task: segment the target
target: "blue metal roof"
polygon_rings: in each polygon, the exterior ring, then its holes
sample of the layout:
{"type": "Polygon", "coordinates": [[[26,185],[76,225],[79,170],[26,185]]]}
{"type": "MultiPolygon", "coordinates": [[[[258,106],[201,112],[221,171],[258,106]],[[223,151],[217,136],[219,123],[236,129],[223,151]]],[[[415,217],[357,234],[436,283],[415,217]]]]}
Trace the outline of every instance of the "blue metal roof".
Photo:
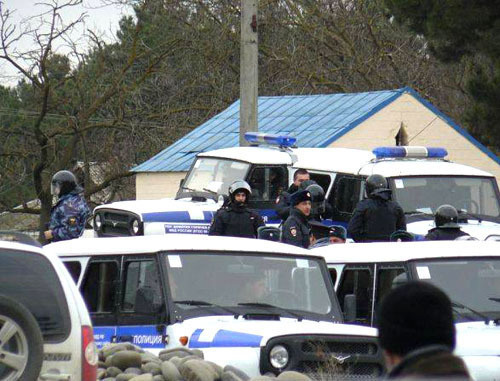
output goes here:
{"type": "MultiPolygon", "coordinates": [[[[413,89],[406,87],[401,89],[356,93],[347,93],[312,95],[282,96],[263,96],[258,98],[258,122],[259,132],[286,134],[296,136],[299,147],[326,147],[405,93],[410,93],[425,106],[445,120],[453,128],[499,164],[500,159],[449,118],[424,99],[413,89]]],[[[236,147],[239,143],[239,99],[219,114],[210,119],[150,159],[131,170],[135,172],[154,172],[187,171],[197,153],[225,148],[236,147]]]]}

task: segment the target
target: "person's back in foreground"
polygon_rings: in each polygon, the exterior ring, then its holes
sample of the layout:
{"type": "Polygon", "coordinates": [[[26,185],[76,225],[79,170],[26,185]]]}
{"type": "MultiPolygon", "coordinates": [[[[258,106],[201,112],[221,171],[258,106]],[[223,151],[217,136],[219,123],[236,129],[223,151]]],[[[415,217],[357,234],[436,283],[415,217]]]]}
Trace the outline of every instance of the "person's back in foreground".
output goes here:
{"type": "Polygon", "coordinates": [[[453,318],[451,302],[447,295],[432,284],[424,282],[409,282],[395,288],[386,295],[379,306],[377,313],[380,345],[383,350],[387,368],[389,372],[387,378],[411,380],[428,379],[471,380],[469,373],[463,361],[451,353],[455,347],[455,329],[453,318]]]}

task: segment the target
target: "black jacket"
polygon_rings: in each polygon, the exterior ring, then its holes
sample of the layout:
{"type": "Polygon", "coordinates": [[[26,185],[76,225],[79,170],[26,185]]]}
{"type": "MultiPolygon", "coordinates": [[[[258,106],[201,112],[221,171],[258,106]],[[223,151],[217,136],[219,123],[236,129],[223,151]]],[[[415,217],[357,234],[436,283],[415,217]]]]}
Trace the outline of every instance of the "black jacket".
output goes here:
{"type": "Polygon", "coordinates": [[[275,210],[278,216],[285,222],[290,213],[290,201],[291,195],[297,191],[299,187],[292,183],[288,189],[280,194],[276,200],[275,210]]]}
{"type": "Polygon", "coordinates": [[[285,222],[282,227],[282,242],[305,248],[308,248],[310,243],[309,237],[310,235],[310,226],[307,217],[299,210],[295,208],[291,208],[289,216],[285,222]]]}
{"type": "Polygon", "coordinates": [[[392,233],[397,230],[406,230],[406,221],[403,209],[397,202],[391,200],[391,190],[384,190],[371,195],[370,198],[360,201],[357,205],[349,222],[347,229],[349,235],[357,242],[384,241],[389,241],[392,233]]]}
{"type": "Polygon", "coordinates": [[[411,380],[432,379],[465,380],[471,380],[469,373],[463,360],[452,354],[446,347],[435,345],[416,350],[406,355],[400,363],[393,368],[387,376],[388,379],[411,380]]]}
{"type": "Polygon", "coordinates": [[[464,236],[470,236],[459,228],[441,228],[437,227],[432,229],[431,229],[425,237],[426,240],[454,240],[459,237],[464,236]]]}
{"type": "Polygon", "coordinates": [[[209,231],[209,235],[230,236],[236,237],[257,238],[257,229],[261,226],[266,226],[261,216],[256,212],[250,209],[246,206],[238,206],[230,203],[230,204],[218,210],[213,219],[209,231]]]}
{"type": "MultiPolygon", "coordinates": [[[[287,189],[280,194],[276,200],[276,204],[275,209],[277,215],[285,222],[290,214],[291,206],[291,195],[296,192],[299,188],[293,184],[287,189]]],[[[313,216],[310,218],[318,221],[322,221],[324,219],[332,218],[333,214],[333,210],[331,206],[328,202],[325,202],[325,211],[321,215],[313,216]]]]}

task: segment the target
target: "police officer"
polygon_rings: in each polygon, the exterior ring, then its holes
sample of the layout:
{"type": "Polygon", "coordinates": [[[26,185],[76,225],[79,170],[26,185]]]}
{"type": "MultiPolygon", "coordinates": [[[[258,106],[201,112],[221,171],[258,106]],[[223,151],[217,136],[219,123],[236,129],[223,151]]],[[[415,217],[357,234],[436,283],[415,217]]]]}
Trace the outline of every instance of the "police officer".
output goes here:
{"type": "Polygon", "coordinates": [[[309,218],[311,220],[320,221],[320,222],[327,218],[331,218],[333,213],[330,204],[326,203],[325,197],[325,193],[322,187],[313,180],[308,180],[301,183],[298,189],[305,189],[310,192],[311,196],[311,214],[309,218]]]}
{"type": "Polygon", "coordinates": [[[291,195],[299,190],[299,186],[305,181],[310,180],[309,172],[305,169],[297,169],[294,173],[294,180],[288,189],[280,194],[276,200],[275,210],[278,216],[284,221],[288,218],[290,211],[290,201],[291,195]]]}
{"type": "Polygon", "coordinates": [[[397,230],[406,230],[406,222],[404,212],[400,205],[396,202],[391,200],[391,191],[388,187],[385,177],[375,174],[368,177],[366,181],[366,192],[368,197],[358,203],[349,222],[347,230],[355,242],[385,241],[389,241],[392,233],[397,230]]]}
{"type": "Polygon", "coordinates": [[[470,236],[461,230],[458,224],[458,212],[454,206],[445,204],[437,208],[435,215],[435,223],[436,227],[430,230],[425,237],[426,240],[454,240],[459,237],[466,236],[470,236]]]}
{"type": "Polygon", "coordinates": [[[230,236],[236,237],[257,238],[258,228],[265,225],[264,221],[259,214],[253,211],[248,208],[248,203],[251,193],[251,189],[248,183],[242,180],[237,180],[232,183],[229,188],[229,203],[218,210],[213,219],[209,231],[209,235],[230,236]]]}
{"type": "Polygon", "coordinates": [[[311,195],[309,191],[305,190],[301,190],[293,193],[290,200],[292,206],[289,216],[283,225],[282,230],[282,242],[305,248],[308,248],[310,244],[310,235],[311,229],[308,220],[311,210],[311,195]]]}
{"type": "Polygon", "coordinates": [[[58,201],[51,211],[51,215],[49,225],[49,230],[44,232],[44,236],[47,241],[55,242],[77,238],[83,233],[86,221],[91,213],[89,208],[82,194],[83,190],[77,183],[76,178],[72,172],[65,170],[55,173],[51,182],[51,194],[57,197],[58,201]]]}

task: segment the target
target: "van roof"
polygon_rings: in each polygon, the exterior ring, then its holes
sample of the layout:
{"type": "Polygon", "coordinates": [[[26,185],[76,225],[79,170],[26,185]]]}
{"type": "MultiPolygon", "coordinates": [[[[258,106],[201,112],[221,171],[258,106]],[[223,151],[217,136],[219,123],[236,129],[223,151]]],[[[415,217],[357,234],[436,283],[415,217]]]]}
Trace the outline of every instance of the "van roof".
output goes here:
{"type": "Polygon", "coordinates": [[[388,177],[424,175],[447,175],[480,176],[493,177],[490,173],[468,166],[451,162],[446,160],[432,159],[393,159],[375,160],[375,156],[371,151],[346,148],[295,148],[287,150],[283,150],[276,147],[261,146],[259,147],[236,147],[216,150],[199,154],[198,157],[226,158],[256,164],[279,165],[291,165],[295,168],[303,168],[314,171],[335,172],[364,175],[368,176],[375,173],[388,177]]]}
{"type": "Polygon", "coordinates": [[[168,234],[166,235],[156,235],[129,237],[91,238],[83,238],[52,243],[44,247],[46,251],[63,257],[70,256],[106,255],[115,254],[145,254],[163,251],[229,251],[250,252],[277,253],[316,257],[321,256],[307,250],[286,244],[264,240],[189,234],[168,234]]]}
{"type": "Polygon", "coordinates": [[[421,242],[388,242],[366,243],[337,244],[316,248],[310,251],[324,257],[327,263],[331,264],[336,263],[360,263],[403,262],[416,259],[430,259],[484,256],[500,258],[500,242],[490,241],[425,241],[421,242]]]}
{"type": "Polygon", "coordinates": [[[33,245],[24,243],[20,243],[16,241],[1,240],[0,238],[0,249],[9,249],[23,251],[29,252],[33,252],[44,255],[44,253],[42,249],[33,245]]]}

